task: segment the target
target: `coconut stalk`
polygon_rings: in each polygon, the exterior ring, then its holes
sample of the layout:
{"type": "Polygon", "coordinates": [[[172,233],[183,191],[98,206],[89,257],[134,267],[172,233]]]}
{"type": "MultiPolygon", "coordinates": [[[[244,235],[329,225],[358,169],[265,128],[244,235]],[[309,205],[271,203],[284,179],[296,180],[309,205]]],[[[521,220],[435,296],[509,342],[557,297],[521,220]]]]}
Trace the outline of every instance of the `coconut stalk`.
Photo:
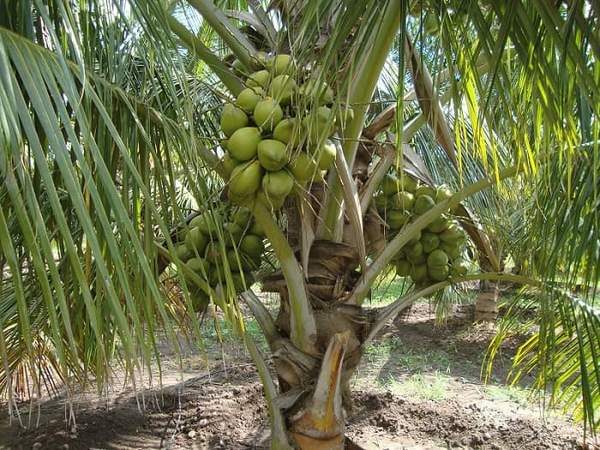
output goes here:
{"type": "MultiPolygon", "coordinates": [[[[348,95],[349,103],[354,109],[354,116],[345,129],[342,137],[343,141],[343,151],[348,167],[353,168],[360,137],[364,127],[365,117],[382,69],[394,41],[395,36],[401,22],[401,11],[398,4],[394,1],[389,1],[381,13],[385,19],[382,23],[380,28],[372,32],[370,51],[364,53],[357,63],[358,70],[351,82],[348,95]]],[[[331,185],[320,216],[323,223],[317,234],[319,238],[330,239],[334,236],[336,227],[343,215],[342,188],[340,181],[336,178],[331,185]]]]}

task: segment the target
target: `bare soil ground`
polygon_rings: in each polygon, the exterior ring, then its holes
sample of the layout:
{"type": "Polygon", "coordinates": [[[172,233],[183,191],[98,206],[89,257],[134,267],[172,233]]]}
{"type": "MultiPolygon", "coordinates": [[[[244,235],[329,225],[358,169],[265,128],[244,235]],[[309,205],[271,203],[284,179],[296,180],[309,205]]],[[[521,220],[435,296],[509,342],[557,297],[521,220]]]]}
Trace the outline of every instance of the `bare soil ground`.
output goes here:
{"type": "MultiPolygon", "coordinates": [[[[409,316],[395,324],[368,349],[354,385],[354,407],[350,414],[348,436],[364,449],[435,449],[458,448],[499,449],[555,449],[582,448],[583,429],[569,421],[566,417],[551,411],[543,416],[538,405],[531,402],[525,389],[507,387],[504,383],[516,342],[507,344],[488,385],[484,385],[480,378],[481,360],[492,333],[484,328],[471,325],[469,309],[458,310],[444,327],[435,327],[433,314],[426,303],[414,306],[409,316]]],[[[208,353],[210,371],[206,371],[206,356],[192,351],[184,358],[182,371],[174,356],[167,356],[163,369],[163,388],[138,391],[137,395],[129,388],[116,387],[103,398],[92,392],[82,392],[75,398],[76,428],[66,425],[64,400],[59,398],[46,401],[33,410],[32,421],[37,426],[25,430],[14,421],[10,425],[4,407],[0,419],[0,449],[262,449],[268,444],[268,421],[260,383],[249,359],[237,341],[227,339],[222,349],[215,345],[208,353]],[[144,402],[144,413],[138,406],[144,402]]]]}

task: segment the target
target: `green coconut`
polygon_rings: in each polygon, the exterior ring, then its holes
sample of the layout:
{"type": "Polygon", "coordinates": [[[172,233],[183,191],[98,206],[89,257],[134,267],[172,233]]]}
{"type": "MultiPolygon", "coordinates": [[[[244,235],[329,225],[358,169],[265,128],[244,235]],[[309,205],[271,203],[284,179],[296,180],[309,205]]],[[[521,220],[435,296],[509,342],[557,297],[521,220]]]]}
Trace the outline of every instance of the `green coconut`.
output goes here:
{"type": "Polygon", "coordinates": [[[411,263],[404,259],[400,259],[395,262],[396,274],[397,276],[404,277],[409,276],[411,272],[412,268],[412,267],[411,263]]]}
{"type": "Polygon", "coordinates": [[[262,51],[258,51],[255,55],[255,60],[260,66],[265,67],[267,66],[268,61],[270,58],[268,54],[266,52],[262,51]]]}
{"type": "Polygon", "coordinates": [[[221,128],[225,135],[229,137],[237,130],[241,128],[246,127],[249,121],[248,117],[245,112],[241,109],[232,104],[227,103],[224,107],[221,115],[220,124],[221,128]]]}
{"type": "Polygon", "coordinates": [[[414,244],[418,242],[420,242],[420,240],[422,236],[422,232],[420,231],[418,231],[414,237],[408,241],[408,244],[414,244]]]}
{"type": "Polygon", "coordinates": [[[246,81],[246,86],[253,88],[257,87],[266,88],[270,77],[269,71],[265,70],[260,70],[249,75],[248,79],[246,81]]]}
{"type": "Polygon", "coordinates": [[[335,124],[335,120],[330,109],[325,106],[320,106],[314,113],[307,116],[302,120],[303,129],[305,129],[310,143],[315,144],[324,140],[333,134],[335,124]]]}
{"type": "Polygon", "coordinates": [[[418,182],[410,176],[403,173],[402,173],[399,178],[398,182],[401,189],[405,191],[409,192],[413,194],[415,193],[418,187],[418,182]]]}
{"type": "Polygon", "coordinates": [[[289,74],[293,72],[293,61],[290,55],[286,54],[281,54],[274,57],[271,62],[273,71],[276,75],[289,74]]]}
{"type": "Polygon", "coordinates": [[[256,105],[253,116],[255,123],[263,130],[270,131],[283,119],[283,112],[277,101],[272,98],[268,97],[259,101],[256,105]]]}
{"type": "Polygon", "coordinates": [[[394,197],[394,203],[397,208],[401,210],[405,210],[410,211],[414,204],[415,200],[413,194],[405,191],[399,191],[394,197]]]}
{"type": "Polygon", "coordinates": [[[436,189],[435,199],[436,203],[439,203],[450,198],[453,194],[451,190],[447,187],[445,186],[441,186],[436,189]]]}
{"type": "Polygon", "coordinates": [[[271,139],[262,140],[258,145],[258,158],[262,167],[269,171],[277,171],[283,168],[288,162],[289,158],[285,144],[277,140],[271,139]]]}
{"type": "Polygon", "coordinates": [[[451,243],[443,242],[441,242],[439,248],[445,252],[448,256],[451,259],[455,259],[460,257],[462,252],[459,244],[455,242],[451,243]]]}
{"type": "Polygon", "coordinates": [[[381,187],[384,195],[388,196],[394,194],[400,190],[398,180],[394,175],[386,174],[383,179],[381,183],[381,187]]]}
{"type": "Polygon", "coordinates": [[[435,233],[427,232],[423,232],[420,240],[423,245],[423,249],[426,253],[430,253],[438,247],[440,243],[440,239],[435,233]]]}
{"type": "Polygon", "coordinates": [[[236,100],[236,105],[246,113],[248,114],[252,114],[256,105],[261,98],[264,92],[259,86],[254,88],[247,88],[241,91],[236,100]]]}
{"type": "Polygon", "coordinates": [[[270,96],[278,100],[280,104],[285,105],[289,104],[292,98],[297,87],[296,83],[293,78],[288,75],[277,75],[272,81],[270,85],[269,92],[270,96]]]}
{"type": "Polygon", "coordinates": [[[186,234],[185,241],[186,246],[190,249],[194,249],[201,255],[209,241],[208,236],[201,231],[199,227],[195,227],[190,229],[190,231],[186,234]]]}
{"type": "Polygon", "coordinates": [[[255,127],[245,127],[239,129],[233,133],[229,140],[228,149],[229,152],[232,157],[240,161],[247,161],[255,157],[256,158],[258,145],[261,140],[261,134],[259,129],[255,127]]]}
{"type": "Polygon", "coordinates": [[[300,88],[299,91],[301,95],[311,99],[321,104],[332,104],[334,97],[334,93],[330,86],[325,81],[321,81],[311,78],[304,83],[300,88]]]}
{"type": "Polygon", "coordinates": [[[402,228],[410,219],[410,214],[408,211],[392,210],[387,211],[385,218],[387,224],[391,229],[396,230],[402,228]]]}
{"type": "Polygon", "coordinates": [[[438,267],[447,265],[449,261],[448,255],[441,249],[435,249],[428,255],[427,260],[427,265],[430,267],[438,267]]]}
{"type": "Polygon", "coordinates": [[[206,235],[210,236],[215,234],[215,224],[221,222],[221,217],[219,213],[215,211],[205,211],[192,219],[190,222],[190,228],[197,227],[206,235]]]}
{"type": "Polygon", "coordinates": [[[391,199],[383,194],[381,194],[374,197],[373,200],[376,207],[379,211],[382,211],[388,208],[392,203],[391,199]]]}
{"type": "Polygon", "coordinates": [[[319,169],[324,170],[330,169],[334,162],[336,158],[336,147],[331,141],[327,141],[322,144],[317,152],[318,165],[319,169]]]}
{"type": "Polygon", "coordinates": [[[263,190],[268,197],[285,198],[292,190],[294,183],[294,178],[285,170],[281,170],[279,171],[266,173],[262,181],[262,186],[263,190]]]}
{"type": "Polygon", "coordinates": [[[317,164],[314,159],[309,155],[304,152],[299,152],[292,160],[289,165],[289,168],[293,175],[301,184],[311,180],[314,176],[317,169],[317,164]]]}
{"type": "Polygon", "coordinates": [[[231,174],[234,168],[241,162],[233,158],[227,153],[226,153],[221,160],[221,165],[227,177],[228,178],[231,174]]]}
{"type": "Polygon", "coordinates": [[[229,181],[229,190],[235,195],[246,196],[255,192],[260,188],[263,173],[263,169],[259,161],[253,161],[253,162],[240,165],[236,167],[233,171],[229,181]]]}
{"type": "Polygon", "coordinates": [[[468,267],[465,261],[461,259],[456,259],[458,260],[453,261],[450,270],[450,274],[455,277],[458,277],[466,275],[468,271],[468,267]]]}
{"type": "Polygon", "coordinates": [[[273,133],[273,138],[277,140],[286,144],[290,143],[293,139],[295,142],[294,135],[295,119],[291,118],[280,120],[280,122],[275,126],[273,133]]]}
{"type": "Polygon", "coordinates": [[[460,227],[455,224],[451,224],[439,235],[441,240],[448,243],[456,243],[461,241],[465,239],[465,236],[463,231],[460,227]]]}
{"type": "Polygon", "coordinates": [[[428,267],[428,274],[431,279],[435,281],[443,281],[447,279],[449,275],[449,269],[448,265],[444,265],[442,266],[428,267]]]}
{"type": "Polygon", "coordinates": [[[435,206],[435,201],[430,196],[426,195],[418,195],[415,200],[413,209],[416,214],[419,215],[423,214],[428,211],[435,206]]]}
{"type": "Polygon", "coordinates": [[[252,258],[259,261],[264,250],[263,238],[252,234],[248,234],[243,237],[240,243],[240,250],[252,258]]]}
{"type": "Polygon", "coordinates": [[[227,251],[227,258],[230,269],[233,272],[239,272],[244,270],[244,266],[243,255],[235,250],[231,249],[227,251]]]}
{"type": "Polygon", "coordinates": [[[234,193],[229,189],[226,194],[227,194],[227,198],[230,203],[237,206],[253,209],[254,205],[256,199],[255,192],[252,192],[248,194],[238,194],[234,193]]]}
{"type": "Polygon", "coordinates": [[[410,276],[412,280],[416,283],[418,283],[426,280],[428,276],[427,264],[418,264],[412,266],[410,276]]]}
{"type": "Polygon", "coordinates": [[[432,198],[432,199],[436,197],[436,192],[435,188],[432,187],[427,185],[421,185],[416,189],[415,193],[415,197],[422,195],[426,195],[432,198]]]}
{"type": "Polygon", "coordinates": [[[416,243],[406,249],[406,256],[408,260],[414,264],[416,259],[423,255],[423,246],[420,242],[416,242],[416,243]]]}
{"type": "MultiPolygon", "coordinates": [[[[279,197],[271,195],[266,194],[264,190],[260,189],[256,195],[256,201],[261,203],[269,209],[275,211],[279,210],[283,206],[286,197],[279,197]]],[[[270,173],[276,173],[275,171],[270,173]]]]}
{"type": "MultiPolygon", "coordinates": [[[[223,225],[223,229],[225,233],[230,235],[233,240],[233,243],[237,243],[240,239],[242,235],[244,230],[243,229],[240,225],[234,222],[228,222],[223,225]]],[[[229,239],[228,242],[232,242],[229,239]]]]}
{"type": "Polygon", "coordinates": [[[231,215],[231,221],[239,225],[240,227],[245,228],[249,225],[248,224],[252,219],[252,212],[247,208],[239,208],[231,215]]]}
{"type": "Polygon", "coordinates": [[[182,243],[175,246],[175,255],[181,260],[185,262],[193,256],[193,252],[192,251],[185,243],[182,243]]]}
{"type": "Polygon", "coordinates": [[[187,261],[186,265],[189,269],[193,271],[202,277],[206,275],[209,271],[210,267],[209,263],[204,259],[200,257],[195,257],[187,261]]]}
{"type": "Polygon", "coordinates": [[[440,233],[444,230],[450,225],[450,221],[445,217],[447,216],[442,215],[434,220],[433,222],[428,225],[427,230],[432,232],[433,233],[440,233]]]}
{"type": "Polygon", "coordinates": [[[205,258],[208,262],[212,264],[216,264],[220,263],[222,255],[221,256],[220,244],[215,241],[211,241],[206,247],[205,254],[205,258]]]}

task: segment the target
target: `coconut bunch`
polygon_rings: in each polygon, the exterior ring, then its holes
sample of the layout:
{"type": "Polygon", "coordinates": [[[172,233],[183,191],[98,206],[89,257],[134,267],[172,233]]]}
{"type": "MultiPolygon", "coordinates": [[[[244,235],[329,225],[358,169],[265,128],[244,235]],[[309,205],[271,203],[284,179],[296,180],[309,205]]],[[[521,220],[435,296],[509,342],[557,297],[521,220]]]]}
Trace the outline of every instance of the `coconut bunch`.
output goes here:
{"type": "MultiPolygon", "coordinates": [[[[249,287],[254,281],[253,272],[260,267],[265,248],[264,243],[264,233],[252,219],[252,213],[246,208],[236,208],[223,218],[217,211],[208,211],[201,214],[192,219],[181,243],[176,246],[177,255],[186,265],[190,269],[203,279],[213,288],[225,284],[227,270],[231,272],[232,279],[236,292],[241,292],[249,287]],[[224,240],[226,245],[224,250],[217,237],[217,223],[223,223],[222,228],[224,240]],[[226,259],[228,270],[224,267],[226,259]]],[[[194,288],[192,292],[192,299],[200,304],[208,304],[208,298],[204,292],[194,288]]]]}
{"type": "MultiPolygon", "coordinates": [[[[442,214],[425,229],[403,247],[393,261],[397,275],[410,278],[419,285],[424,285],[445,280],[452,276],[466,275],[467,267],[462,257],[467,237],[458,222],[447,214],[442,214]]],[[[399,177],[392,174],[386,175],[374,200],[379,213],[389,228],[390,239],[403,227],[441,202],[451,197],[453,193],[445,186],[434,187],[423,185],[406,173],[402,173],[399,177]]]]}
{"type": "MultiPolygon", "coordinates": [[[[255,200],[262,201],[273,209],[279,209],[296,184],[303,186],[309,181],[324,174],[335,163],[336,147],[329,139],[336,130],[336,119],[330,107],[334,100],[333,90],[324,82],[318,80],[307,71],[298,71],[292,57],[284,54],[270,56],[263,53],[256,59],[263,65],[262,69],[250,74],[244,79],[246,88],[241,91],[233,103],[226,104],[223,109],[220,122],[221,129],[225,136],[221,146],[227,151],[222,160],[222,164],[228,177],[228,197],[236,204],[250,207],[255,200]]],[[[351,109],[345,109],[344,120],[351,116],[351,109]]]]}

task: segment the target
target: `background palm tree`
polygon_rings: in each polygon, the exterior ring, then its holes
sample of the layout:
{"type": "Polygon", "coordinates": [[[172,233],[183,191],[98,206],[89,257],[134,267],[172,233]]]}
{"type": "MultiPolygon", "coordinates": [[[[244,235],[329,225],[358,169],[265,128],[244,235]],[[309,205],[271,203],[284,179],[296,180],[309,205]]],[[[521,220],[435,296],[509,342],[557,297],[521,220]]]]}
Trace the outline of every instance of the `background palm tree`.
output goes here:
{"type": "MultiPolygon", "coordinates": [[[[516,374],[535,373],[538,388],[549,388],[554,401],[574,407],[588,426],[598,426],[600,315],[595,304],[600,254],[598,124],[599,65],[598,7],[594,2],[356,1],[293,0],[236,2],[136,0],[131,2],[8,0],[0,2],[0,352],[0,383],[16,413],[17,399],[60,379],[68,391],[93,376],[99,388],[107,383],[115,359],[135,381],[158,359],[157,335],[163,332],[176,345],[175,326],[184,327],[200,338],[196,312],[206,298],[220,307],[242,335],[261,375],[270,412],[273,448],[342,448],[345,411],[349,407],[348,382],[366,344],[394,316],[416,300],[467,280],[505,280],[524,285],[527,293],[515,301],[489,354],[519,324],[518,313],[532,307],[539,331],[519,350],[516,374]],[[333,112],[354,111],[336,134],[337,160],[324,179],[297,187],[279,212],[263,201],[247,203],[268,241],[267,263],[257,272],[265,288],[279,291],[282,305],[275,319],[249,289],[239,296],[229,264],[217,289],[183,263],[176,248],[198,208],[218,213],[229,211],[219,120],[221,107],[242,91],[244,78],[262,65],[260,52],[292,55],[297,68],[310,67],[317,82],[326,81],[334,90],[333,112]],[[485,256],[490,241],[521,266],[520,275],[492,272],[474,273],[415,288],[381,311],[371,311],[363,306],[373,283],[408,242],[446,210],[455,208],[475,247],[485,256]],[[426,184],[448,183],[456,192],[388,239],[374,220],[370,202],[384,176],[395,167],[407,170],[426,184]],[[241,297],[259,321],[274,356],[278,386],[244,327],[238,303],[241,297]],[[166,278],[177,277],[182,295],[170,295],[166,278]]],[[[214,222],[217,259],[224,261],[229,230],[214,222]]]]}

